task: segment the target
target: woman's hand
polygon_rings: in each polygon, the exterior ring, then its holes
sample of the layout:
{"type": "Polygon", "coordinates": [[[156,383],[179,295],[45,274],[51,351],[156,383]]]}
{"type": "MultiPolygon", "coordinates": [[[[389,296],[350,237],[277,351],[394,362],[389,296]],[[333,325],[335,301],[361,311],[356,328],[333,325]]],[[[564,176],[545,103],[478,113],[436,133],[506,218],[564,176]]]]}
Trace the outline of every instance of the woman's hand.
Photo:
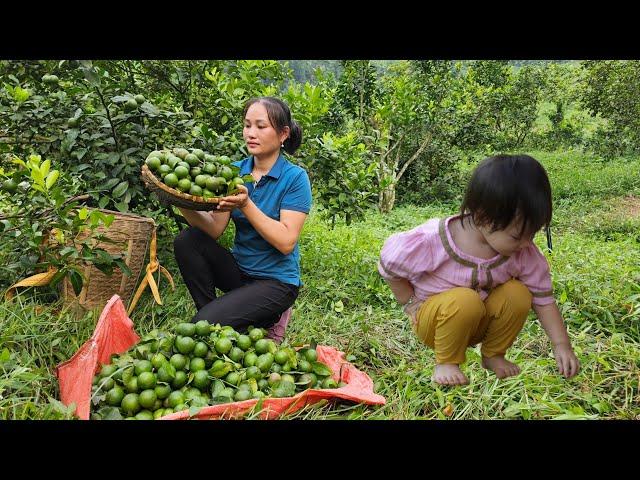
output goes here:
{"type": "Polygon", "coordinates": [[[248,190],[245,185],[240,185],[237,187],[239,191],[237,194],[228,196],[222,197],[219,202],[219,207],[217,211],[224,212],[229,212],[236,208],[241,209],[247,205],[248,201],[248,190]]]}
{"type": "Polygon", "coordinates": [[[580,365],[578,360],[569,344],[564,343],[554,346],[554,354],[559,372],[566,378],[570,378],[574,376],[578,373],[580,365]]]}

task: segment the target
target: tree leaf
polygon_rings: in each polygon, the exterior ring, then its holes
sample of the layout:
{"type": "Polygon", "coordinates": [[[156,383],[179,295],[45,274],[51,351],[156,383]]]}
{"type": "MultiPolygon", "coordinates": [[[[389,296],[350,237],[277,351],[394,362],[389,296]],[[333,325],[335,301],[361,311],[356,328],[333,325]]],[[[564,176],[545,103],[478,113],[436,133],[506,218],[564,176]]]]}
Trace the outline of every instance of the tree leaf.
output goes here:
{"type": "Polygon", "coordinates": [[[71,270],[70,272],[69,270],[69,279],[73,287],[74,292],[76,296],[80,295],[81,289],[82,291],[83,281],[82,276],[76,271],[75,270],[71,270]]]}
{"type": "Polygon", "coordinates": [[[40,169],[42,176],[45,177],[49,174],[51,162],[49,159],[47,159],[41,164],[40,169]]]}
{"type": "Polygon", "coordinates": [[[94,86],[95,87],[99,87],[100,85],[100,78],[99,76],[93,67],[89,67],[91,68],[83,68],[82,70],[83,74],[90,84],[94,86]]]}
{"type": "Polygon", "coordinates": [[[119,183],[117,187],[113,190],[112,195],[116,198],[123,196],[129,187],[129,185],[128,181],[123,181],[119,183]]]}
{"type": "Polygon", "coordinates": [[[332,370],[326,365],[320,362],[312,362],[312,365],[313,371],[316,375],[325,376],[329,376],[332,374],[332,370]]]}
{"type": "Polygon", "coordinates": [[[45,185],[48,191],[49,190],[50,190],[57,181],[59,177],[59,171],[57,170],[53,170],[47,175],[45,185]]]}

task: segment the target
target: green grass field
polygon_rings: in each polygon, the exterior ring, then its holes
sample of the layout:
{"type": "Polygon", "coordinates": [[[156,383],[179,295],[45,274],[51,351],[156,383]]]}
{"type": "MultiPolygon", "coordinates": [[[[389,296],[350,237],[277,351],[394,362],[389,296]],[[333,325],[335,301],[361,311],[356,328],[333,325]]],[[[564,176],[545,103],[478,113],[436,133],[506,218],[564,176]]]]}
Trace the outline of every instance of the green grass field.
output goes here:
{"type": "MultiPolygon", "coordinates": [[[[521,365],[521,375],[501,381],[480,366],[478,349],[469,349],[463,369],[470,378],[470,386],[442,388],[431,381],[434,363],[434,353],[416,340],[407,321],[375,267],[381,246],[390,234],[416,226],[431,217],[456,213],[457,203],[399,207],[385,217],[371,210],[366,221],[349,226],[337,225],[333,230],[314,212],[309,218],[300,240],[304,283],[287,333],[290,344],[314,341],[342,349],[351,361],[374,379],[376,392],[386,397],[386,406],[368,407],[346,403],[324,403],[304,409],[287,418],[324,419],[640,419],[640,185],[640,159],[621,159],[605,163],[578,153],[533,153],[548,169],[554,191],[553,252],[549,255],[556,297],[581,365],[581,373],[568,381],[558,374],[549,342],[533,314],[507,357],[521,365]]],[[[72,418],[69,410],[57,402],[57,383],[52,371],[55,365],[69,358],[92,333],[98,314],[88,314],[79,321],[60,309],[60,304],[47,305],[37,302],[45,294],[25,292],[10,304],[0,302],[0,419],[72,418]]],[[[196,312],[168,248],[171,238],[165,238],[160,260],[171,271],[178,286],[172,293],[163,277],[160,283],[165,306],[156,306],[147,292],[132,316],[139,335],[156,328],[165,328],[190,318],[196,312]]],[[[541,248],[547,243],[541,233],[535,239],[541,248]]]]}

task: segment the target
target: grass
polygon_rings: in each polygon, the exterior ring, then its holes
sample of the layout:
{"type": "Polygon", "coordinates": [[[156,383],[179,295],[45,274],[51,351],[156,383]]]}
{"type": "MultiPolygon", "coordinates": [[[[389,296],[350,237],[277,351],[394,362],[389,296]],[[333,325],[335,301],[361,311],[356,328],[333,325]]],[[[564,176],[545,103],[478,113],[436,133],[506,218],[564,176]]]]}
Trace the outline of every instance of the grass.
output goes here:
{"type": "MultiPolygon", "coordinates": [[[[472,383],[458,388],[439,387],[430,380],[434,364],[434,353],[419,343],[390,292],[374,269],[382,243],[391,233],[411,228],[431,217],[452,214],[459,206],[452,203],[401,207],[384,217],[371,210],[365,222],[331,228],[314,213],[309,218],[300,240],[304,286],[297,301],[287,335],[291,343],[314,341],[341,349],[353,363],[372,377],[376,391],[388,400],[385,406],[375,407],[332,402],[309,406],[287,418],[305,419],[640,419],[640,273],[637,260],[640,256],[640,221],[635,210],[627,208],[629,199],[640,197],[640,159],[621,159],[604,163],[577,153],[532,152],[548,169],[554,192],[553,252],[547,255],[552,267],[555,295],[582,366],[580,375],[567,381],[558,374],[548,339],[532,314],[508,355],[523,369],[521,375],[501,381],[479,366],[479,351],[470,348],[463,368],[472,383]]],[[[58,392],[52,367],[71,356],[91,334],[98,316],[89,314],[77,321],[58,304],[42,305],[39,294],[21,294],[13,304],[0,304],[0,418],[71,418],[70,412],[56,400],[58,392]]],[[[163,279],[161,286],[164,306],[155,305],[146,293],[132,317],[138,334],[169,326],[190,317],[195,311],[169,250],[170,237],[162,237],[160,260],[173,274],[178,287],[172,293],[163,279]]],[[[545,238],[540,234],[535,241],[544,248],[545,238]]]]}

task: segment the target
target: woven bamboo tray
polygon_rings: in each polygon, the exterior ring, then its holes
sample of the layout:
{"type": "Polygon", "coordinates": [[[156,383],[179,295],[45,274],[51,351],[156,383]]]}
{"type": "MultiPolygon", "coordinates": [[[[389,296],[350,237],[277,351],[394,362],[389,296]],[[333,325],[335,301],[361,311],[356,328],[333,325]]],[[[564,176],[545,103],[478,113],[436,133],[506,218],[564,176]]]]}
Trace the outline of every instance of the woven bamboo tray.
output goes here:
{"type": "Polygon", "coordinates": [[[147,188],[155,193],[163,203],[172,204],[176,206],[191,210],[209,211],[218,209],[219,197],[206,198],[199,196],[194,196],[169,187],[158,179],[149,169],[147,165],[143,165],[142,170],[141,177],[147,188]]]}

